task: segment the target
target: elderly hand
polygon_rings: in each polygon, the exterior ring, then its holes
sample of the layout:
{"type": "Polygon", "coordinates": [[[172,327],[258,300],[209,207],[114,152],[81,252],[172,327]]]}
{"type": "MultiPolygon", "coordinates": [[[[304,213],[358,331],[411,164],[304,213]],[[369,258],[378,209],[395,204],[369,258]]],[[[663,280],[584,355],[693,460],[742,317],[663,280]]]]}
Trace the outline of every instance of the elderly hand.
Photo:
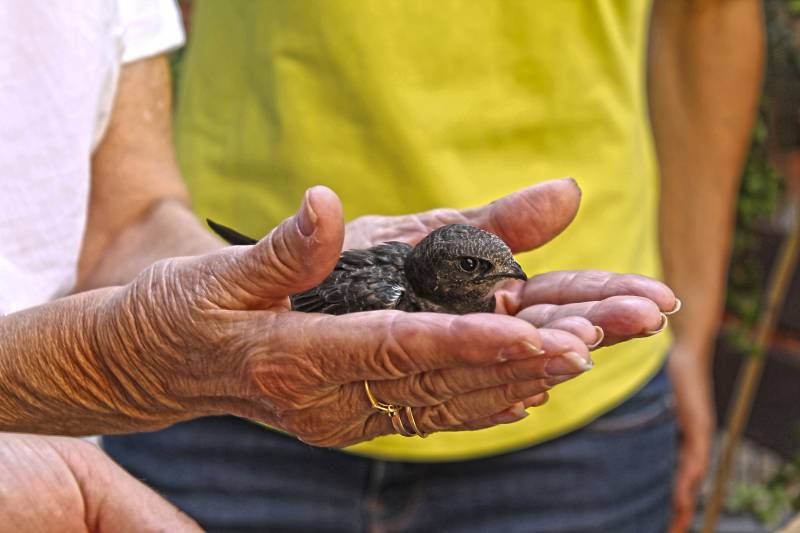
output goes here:
{"type": "MultiPolygon", "coordinates": [[[[539,327],[561,329],[572,333],[594,348],[660,332],[666,325],[666,315],[678,308],[678,303],[672,291],[662,283],[644,276],[612,273],[594,270],[551,272],[531,277],[526,283],[510,282],[496,293],[499,313],[514,315],[539,327]]],[[[545,244],[562,232],[576,216],[582,193],[573,179],[550,181],[523,189],[482,207],[464,210],[438,209],[418,214],[392,217],[380,216],[367,216],[356,219],[347,225],[345,248],[364,248],[383,242],[393,240],[415,244],[433,230],[443,225],[457,223],[470,224],[492,232],[501,237],[515,253],[532,250],[545,244]]]]}
{"type": "Polygon", "coordinates": [[[330,273],[340,254],[344,231],[340,201],[328,188],[316,187],[309,191],[300,210],[256,245],[231,247],[206,256],[170,259],[156,263],[106,302],[107,307],[95,327],[96,353],[115,355],[105,366],[121,392],[109,391],[117,408],[154,427],[197,416],[227,413],[259,420],[316,445],[343,446],[395,432],[389,417],[371,406],[362,382],[369,379],[374,396],[383,403],[412,407],[419,432],[481,428],[525,417],[524,407],[545,402],[547,389],[590,368],[587,346],[581,339],[565,331],[535,327],[520,319],[496,314],[460,316],[379,311],[336,316],[290,312],[288,296],[318,284],[330,273]]]}
{"type": "Polygon", "coordinates": [[[100,532],[167,531],[179,533],[202,531],[193,521],[149,488],[132,477],[112,461],[96,446],[77,439],[60,437],[47,437],[19,434],[0,434],[0,514],[3,518],[2,530],[20,533],[49,531],[72,532],[100,532]]]}

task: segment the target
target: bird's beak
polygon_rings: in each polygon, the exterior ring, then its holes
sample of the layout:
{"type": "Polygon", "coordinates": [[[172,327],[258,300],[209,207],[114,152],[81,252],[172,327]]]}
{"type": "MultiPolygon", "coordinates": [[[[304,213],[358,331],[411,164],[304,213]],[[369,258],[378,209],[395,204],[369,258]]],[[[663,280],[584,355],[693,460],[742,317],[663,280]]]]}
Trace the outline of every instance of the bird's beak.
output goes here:
{"type": "Polygon", "coordinates": [[[502,274],[506,277],[512,279],[518,279],[524,281],[528,280],[527,276],[520,265],[515,261],[513,261],[508,270],[502,274]]]}

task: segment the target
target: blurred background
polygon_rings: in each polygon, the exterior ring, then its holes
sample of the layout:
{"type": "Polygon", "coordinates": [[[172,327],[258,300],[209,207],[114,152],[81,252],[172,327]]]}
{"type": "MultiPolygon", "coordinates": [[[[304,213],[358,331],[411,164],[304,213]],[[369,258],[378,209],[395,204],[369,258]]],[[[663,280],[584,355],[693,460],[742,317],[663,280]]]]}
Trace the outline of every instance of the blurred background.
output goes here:
{"type": "MultiPolygon", "coordinates": [[[[800,405],[798,391],[800,375],[800,270],[796,264],[786,274],[782,289],[784,300],[775,310],[774,329],[763,350],[754,345],[758,323],[766,318],[768,289],[778,280],[776,275],[793,260],[784,253],[782,266],[779,259],[781,248],[797,238],[798,196],[800,189],[800,27],[800,2],[796,0],[767,0],[765,4],[768,46],[767,72],[758,121],[754,130],[749,158],[743,175],[737,209],[737,224],[729,275],[726,318],[718,339],[714,370],[717,414],[720,427],[726,425],[738,391],[735,386],[744,362],[756,357],[764,357],[764,366],[752,402],[752,411],[739,449],[734,457],[725,506],[726,514],[719,526],[719,531],[772,531],[790,515],[800,512],[800,405]]],[[[703,495],[706,501],[711,493],[713,476],[708,477],[703,495]]],[[[718,460],[722,433],[714,457],[718,460]]]]}
{"type": "MultiPolygon", "coordinates": [[[[713,494],[717,467],[727,426],[737,400],[744,411],[751,410],[732,460],[723,509],[716,531],[750,533],[781,530],[800,531],[800,522],[793,522],[800,513],[800,269],[796,263],[797,248],[790,245],[800,241],[798,218],[800,191],[800,0],[765,0],[768,47],[767,75],[748,160],[742,179],[737,208],[737,224],[730,267],[725,321],[719,333],[714,369],[718,432],[714,454],[714,465],[704,485],[700,506],[706,507],[713,494]],[[747,391],[737,384],[748,362],[759,361],[751,371],[752,391],[747,391]],[[768,295],[771,289],[782,300],[770,310],[768,295]],[[757,340],[760,327],[764,342],[757,340]]],[[[181,50],[172,55],[173,79],[180,83],[181,50]]],[[[180,1],[186,25],[191,23],[192,1],[180,1]]],[[[693,530],[701,531],[703,512],[698,512],[693,530]]]]}

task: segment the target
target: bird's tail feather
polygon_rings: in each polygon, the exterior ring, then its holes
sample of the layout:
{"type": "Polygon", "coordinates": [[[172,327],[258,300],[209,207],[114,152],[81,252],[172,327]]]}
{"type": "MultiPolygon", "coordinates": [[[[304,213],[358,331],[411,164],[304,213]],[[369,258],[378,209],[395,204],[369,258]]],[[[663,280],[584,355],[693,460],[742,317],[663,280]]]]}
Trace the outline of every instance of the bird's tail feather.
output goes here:
{"type": "Polygon", "coordinates": [[[257,243],[257,240],[242,234],[230,228],[215,222],[210,219],[205,219],[211,229],[227,242],[232,245],[252,245],[257,243]]]}

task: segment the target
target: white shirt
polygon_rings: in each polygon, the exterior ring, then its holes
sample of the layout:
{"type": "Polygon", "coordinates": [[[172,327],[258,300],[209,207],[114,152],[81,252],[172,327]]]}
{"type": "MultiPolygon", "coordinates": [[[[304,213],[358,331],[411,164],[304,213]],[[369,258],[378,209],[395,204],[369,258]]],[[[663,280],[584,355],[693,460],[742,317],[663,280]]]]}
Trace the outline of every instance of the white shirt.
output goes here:
{"type": "Polygon", "coordinates": [[[174,0],[13,0],[0,3],[0,101],[0,315],[43,303],[68,293],[74,285],[88,207],[91,155],[102,136],[109,119],[121,64],[163,52],[183,44],[183,30],[174,0]]]}

